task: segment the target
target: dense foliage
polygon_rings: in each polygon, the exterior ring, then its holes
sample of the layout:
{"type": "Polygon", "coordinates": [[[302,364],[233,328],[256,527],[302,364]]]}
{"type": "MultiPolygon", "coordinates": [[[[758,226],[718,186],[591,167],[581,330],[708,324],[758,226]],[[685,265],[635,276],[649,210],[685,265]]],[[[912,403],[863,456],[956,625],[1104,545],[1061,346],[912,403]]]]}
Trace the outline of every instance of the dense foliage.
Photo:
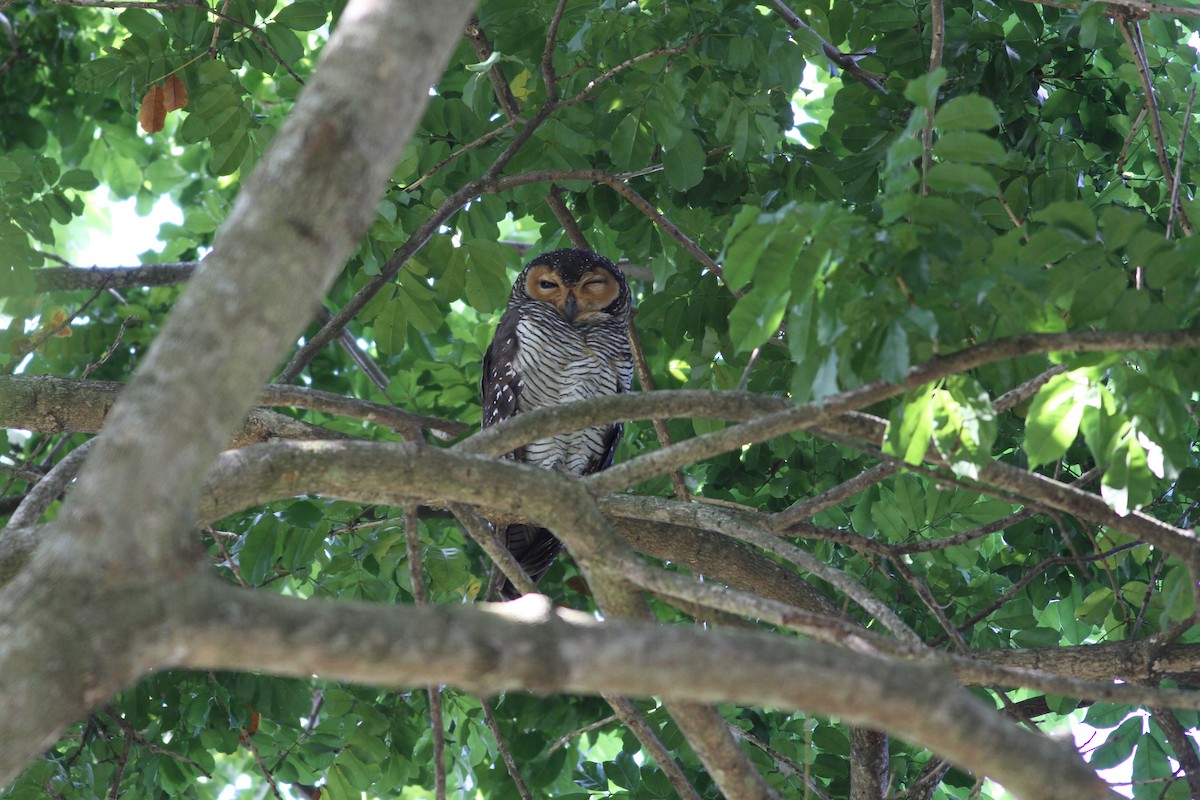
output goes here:
{"type": "MultiPolygon", "coordinates": [[[[637,485],[636,494],[736,506],[868,590],[928,644],[968,654],[1155,640],[1164,645],[1193,645],[1197,561],[1122,521],[1153,518],[1187,541],[1200,497],[1196,413],[1200,249],[1191,234],[1200,137],[1192,122],[1196,75],[1193,16],[1146,16],[1101,3],[1070,9],[1013,0],[900,3],[863,0],[807,3],[795,29],[782,5],[735,2],[569,2],[486,0],[439,83],[365,240],[325,299],[332,313],[388,274],[347,328],[378,372],[333,342],[286,373],[302,386],[438,417],[453,434],[478,425],[480,361],[525,253],[582,243],[628,265],[644,362],[657,389],[745,390],[802,404],[904,379],[912,368],[973,346],[1001,341],[994,354],[836,410],[869,412],[855,428],[832,419],[726,451],[637,485]],[[1116,513],[1060,503],[1046,486],[1074,483],[1116,513]],[[857,479],[877,464],[887,464],[811,514],[787,516],[789,508],[857,479]],[[1044,494],[1011,475],[1045,475],[1044,494]],[[822,40],[848,55],[832,70],[822,40]],[[1063,333],[1056,347],[1018,335],[1063,333]]],[[[181,277],[96,289],[59,271],[96,217],[97,187],[146,211],[167,196],[183,211],[143,264],[198,261],[319,61],[342,4],[252,0],[107,9],[16,0],[0,9],[0,269],[4,380],[47,374],[80,380],[126,382],[183,290],[181,277]],[[172,75],[183,80],[188,102],[151,135],[137,127],[144,95],[172,75]]],[[[0,797],[179,796],[211,799],[244,782],[281,796],[426,798],[435,784],[429,694],[250,674],[166,672],[143,681],[83,719],[0,797]]],[[[614,721],[600,698],[509,693],[494,700],[495,731],[479,698],[450,688],[441,693],[451,796],[520,797],[500,754],[506,747],[534,797],[675,797],[675,791],[635,735],[614,721]]],[[[413,604],[404,510],[305,496],[241,511],[199,534],[214,568],[233,583],[298,596],[413,604]]],[[[1048,731],[1063,732],[1068,716],[1103,731],[1085,754],[1098,770],[1132,759],[1134,797],[1194,797],[1197,711],[1101,703],[1010,685],[977,694],[1048,731]]],[[[767,782],[786,796],[849,797],[852,739],[836,719],[730,705],[719,707],[767,782]]],[[[429,603],[482,601],[490,563],[450,515],[428,510],[419,523],[429,603]]],[[[6,513],[90,433],[47,426],[0,440],[6,513]]],[[[964,771],[944,771],[923,747],[893,739],[887,758],[892,791],[923,797],[1003,796],[964,771]]],[[[617,463],[732,423],[685,418],[628,424],[617,463]]],[[[661,704],[637,704],[702,798],[719,793],[661,704]]],[[[577,567],[564,557],[538,588],[565,606],[595,607],[577,567]]],[[[393,427],[300,407],[293,416],[352,437],[396,441],[393,427]]],[[[1113,654],[1102,676],[1185,687],[1200,653],[1186,648],[1191,667],[1144,675],[1113,654]]],[[[881,623],[839,590],[779,554],[771,555],[871,631],[881,623]]],[[[691,625],[697,609],[656,599],[653,612],[666,624],[691,625]]],[[[1046,656],[1046,672],[1096,680],[1046,656]]]]}

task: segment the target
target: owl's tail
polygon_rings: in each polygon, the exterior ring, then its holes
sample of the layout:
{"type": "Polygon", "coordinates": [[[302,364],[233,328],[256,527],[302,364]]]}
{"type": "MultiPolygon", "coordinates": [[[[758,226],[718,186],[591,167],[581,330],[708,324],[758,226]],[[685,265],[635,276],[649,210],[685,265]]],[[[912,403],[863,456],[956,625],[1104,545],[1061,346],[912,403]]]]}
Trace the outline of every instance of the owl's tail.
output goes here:
{"type": "MultiPolygon", "coordinates": [[[[562,543],[548,529],[524,524],[513,524],[505,527],[501,533],[501,539],[517,561],[535,583],[545,574],[563,548],[562,543]]],[[[507,601],[521,596],[521,592],[505,577],[499,588],[500,595],[507,601]]]]}

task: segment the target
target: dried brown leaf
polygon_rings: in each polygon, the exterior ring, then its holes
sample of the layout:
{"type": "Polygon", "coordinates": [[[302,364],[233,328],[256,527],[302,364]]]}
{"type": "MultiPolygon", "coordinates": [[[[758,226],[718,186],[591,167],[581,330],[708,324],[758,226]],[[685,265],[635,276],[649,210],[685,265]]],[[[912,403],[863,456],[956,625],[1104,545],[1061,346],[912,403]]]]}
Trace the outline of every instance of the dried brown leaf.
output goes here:
{"type": "Polygon", "coordinates": [[[151,134],[159,132],[164,128],[166,112],[164,90],[162,86],[155,85],[150,88],[143,100],[138,116],[140,125],[146,133],[151,134]]]}
{"type": "Polygon", "coordinates": [[[186,107],[189,99],[186,86],[182,80],[176,75],[171,75],[166,81],[164,87],[164,108],[167,113],[186,107]]]}

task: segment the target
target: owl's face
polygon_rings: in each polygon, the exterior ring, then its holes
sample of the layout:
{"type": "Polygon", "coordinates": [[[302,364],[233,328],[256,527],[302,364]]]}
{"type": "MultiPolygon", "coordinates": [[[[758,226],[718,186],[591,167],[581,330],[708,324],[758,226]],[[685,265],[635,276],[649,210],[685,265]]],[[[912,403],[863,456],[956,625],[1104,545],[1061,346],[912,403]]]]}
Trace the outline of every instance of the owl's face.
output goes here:
{"type": "Polygon", "coordinates": [[[548,265],[537,265],[530,270],[525,279],[525,291],[531,299],[553,305],[566,320],[575,325],[586,325],[605,315],[605,310],[616,301],[620,294],[620,287],[615,277],[605,269],[588,270],[582,273],[577,280],[572,282],[548,265]]]}
{"type": "Polygon", "coordinates": [[[574,326],[589,326],[608,319],[627,317],[630,308],[629,293],[621,273],[610,261],[596,254],[581,250],[565,249],[547,253],[533,260],[523,272],[514,288],[514,299],[521,295],[530,301],[544,303],[554,308],[561,317],[574,326]]]}

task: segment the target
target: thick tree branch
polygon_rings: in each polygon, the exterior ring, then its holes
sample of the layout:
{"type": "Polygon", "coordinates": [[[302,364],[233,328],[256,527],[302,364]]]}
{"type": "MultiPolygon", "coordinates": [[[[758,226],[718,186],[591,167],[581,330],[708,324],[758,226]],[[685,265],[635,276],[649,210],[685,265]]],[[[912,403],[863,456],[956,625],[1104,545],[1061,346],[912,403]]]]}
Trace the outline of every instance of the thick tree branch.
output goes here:
{"type": "MultiPolygon", "coordinates": [[[[120,383],[46,376],[0,376],[0,427],[23,428],[49,434],[71,432],[98,433],[125,385],[120,383]]],[[[421,430],[428,430],[439,439],[452,439],[472,428],[464,423],[416,414],[394,407],[302,387],[272,384],[264,387],[258,401],[261,405],[303,408],[391,427],[409,439],[419,438],[421,430]]],[[[234,434],[230,445],[236,447],[276,438],[307,439],[345,438],[345,434],[261,409],[253,409],[241,429],[234,434]]]]}
{"type": "Polygon", "coordinates": [[[56,291],[120,289],[125,288],[163,286],[185,283],[190,279],[201,262],[180,262],[148,265],[133,267],[59,267],[33,270],[33,291],[40,293],[56,291]]]}
{"type": "MultiPolygon", "coordinates": [[[[1117,530],[1161,548],[1190,564],[1200,564],[1200,539],[1194,531],[1178,528],[1139,511],[1132,511],[1124,516],[1119,515],[1099,496],[1041,475],[998,461],[990,461],[980,469],[979,480],[983,485],[1000,489],[1033,502],[1042,507],[1060,510],[1079,518],[1117,530]]],[[[857,413],[844,415],[821,423],[822,430],[869,441],[877,447],[882,441],[886,420],[866,414],[857,413]]]]}
{"type": "Polygon", "coordinates": [[[208,580],[189,582],[174,615],[173,666],[271,672],[393,686],[419,686],[440,681],[483,696],[505,691],[614,693],[689,701],[732,702],[802,710],[896,732],[980,774],[991,776],[1019,797],[1077,800],[1114,797],[1070,747],[1018,728],[964,691],[947,688],[947,674],[939,669],[895,662],[813,643],[754,633],[708,631],[634,621],[597,623],[591,615],[554,608],[539,595],[497,606],[402,608],[308,600],[248,592],[208,580]]]}
{"type": "Polygon", "coordinates": [[[0,784],[4,784],[86,710],[166,660],[166,650],[157,647],[166,609],[161,594],[196,563],[191,522],[205,473],[238,426],[280,354],[295,341],[326,288],[367,229],[395,161],[428,103],[428,88],[443,69],[455,36],[470,11],[467,0],[449,0],[431,8],[412,3],[353,0],[346,8],[321,58],[321,67],[242,190],[203,270],[197,273],[106,422],[104,430],[56,521],[44,529],[44,541],[26,568],[0,594],[0,738],[0,784]]]}
{"type": "MultiPolygon", "coordinates": [[[[116,382],[72,379],[53,376],[0,376],[0,427],[32,430],[47,434],[70,433],[99,433],[106,424],[114,405],[127,385],[116,382]]],[[[280,438],[305,440],[347,438],[344,434],[264,409],[250,409],[241,427],[232,434],[227,446],[239,447],[280,438]]],[[[394,411],[385,415],[377,409],[370,409],[371,413],[380,415],[380,421],[414,423],[424,419],[414,415],[398,416],[394,411]]],[[[341,397],[340,407],[345,410],[352,401],[341,397]]],[[[310,392],[314,405],[322,402],[323,398],[310,392]]],[[[454,430],[454,423],[448,423],[449,430],[454,430]]],[[[264,399],[272,397],[269,389],[264,399]]]]}
{"type": "MultiPolygon", "coordinates": [[[[1099,0],[1106,5],[1118,9],[1125,8],[1134,9],[1147,14],[1161,14],[1171,16],[1200,17],[1200,8],[1193,6],[1157,2],[1156,0],[1099,0]]],[[[1077,9],[1082,7],[1082,2],[1072,2],[1068,0],[1026,0],[1031,3],[1061,8],[1077,9]]]]}

